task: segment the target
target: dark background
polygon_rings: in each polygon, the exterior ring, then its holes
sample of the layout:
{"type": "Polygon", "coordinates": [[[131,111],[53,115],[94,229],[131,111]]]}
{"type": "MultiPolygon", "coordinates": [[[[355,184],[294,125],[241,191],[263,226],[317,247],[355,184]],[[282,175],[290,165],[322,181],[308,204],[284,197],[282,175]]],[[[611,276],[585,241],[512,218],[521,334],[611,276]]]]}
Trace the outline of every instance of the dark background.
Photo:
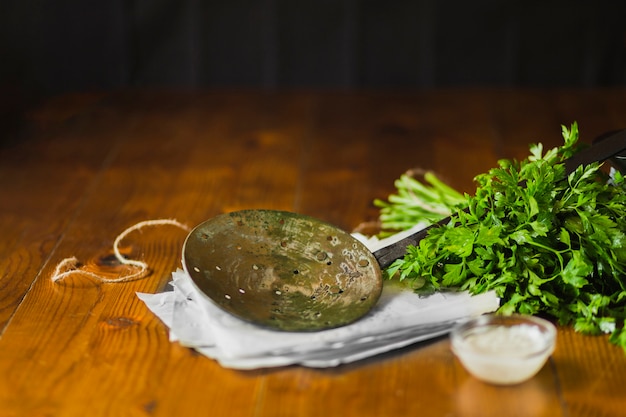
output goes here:
{"type": "Polygon", "coordinates": [[[41,95],[137,86],[203,88],[217,86],[279,88],[302,87],[346,88],[426,88],[456,86],[569,86],[586,87],[623,85],[625,80],[626,1],[539,0],[535,1],[495,0],[392,0],[386,1],[364,0],[108,0],[104,1],[70,0],[2,0],[0,7],[0,92],[41,95]]]}

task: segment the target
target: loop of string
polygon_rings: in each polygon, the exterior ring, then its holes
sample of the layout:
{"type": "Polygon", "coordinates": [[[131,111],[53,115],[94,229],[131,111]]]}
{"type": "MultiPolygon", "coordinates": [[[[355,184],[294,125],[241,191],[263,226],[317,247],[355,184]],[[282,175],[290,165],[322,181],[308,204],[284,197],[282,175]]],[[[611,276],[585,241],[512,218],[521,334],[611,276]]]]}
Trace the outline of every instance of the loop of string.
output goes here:
{"type": "Polygon", "coordinates": [[[118,262],[124,265],[134,267],[135,271],[125,275],[115,278],[108,278],[99,274],[81,268],[81,264],[76,257],[70,257],[62,260],[56,267],[50,279],[55,283],[72,275],[79,275],[88,277],[100,282],[109,283],[126,282],[141,279],[148,275],[149,269],[148,264],[142,261],[124,258],[119,249],[120,242],[129,234],[142,228],[148,226],[155,226],[170,225],[178,227],[188,232],[191,230],[188,226],[173,219],[157,219],[155,220],[148,220],[140,222],[126,229],[116,237],[113,246],[114,255],[118,262]]]}

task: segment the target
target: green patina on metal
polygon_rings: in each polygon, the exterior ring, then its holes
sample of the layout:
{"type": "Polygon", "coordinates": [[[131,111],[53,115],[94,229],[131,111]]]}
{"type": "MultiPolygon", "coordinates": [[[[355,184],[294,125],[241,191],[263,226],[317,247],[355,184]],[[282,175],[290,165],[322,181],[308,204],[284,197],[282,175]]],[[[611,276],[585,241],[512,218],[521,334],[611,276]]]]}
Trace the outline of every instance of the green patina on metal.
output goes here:
{"type": "Polygon", "coordinates": [[[226,311],[246,321],[263,326],[286,331],[314,331],[338,327],[354,322],[369,312],[379,299],[382,288],[382,275],[376,259],[363,244],[344,231],[317,219],[285,211],[267,210],[244,210],[218,216],[197,226],[188,236],[183,249],[183,265],[198,288],[214,302],[226,311]]]}

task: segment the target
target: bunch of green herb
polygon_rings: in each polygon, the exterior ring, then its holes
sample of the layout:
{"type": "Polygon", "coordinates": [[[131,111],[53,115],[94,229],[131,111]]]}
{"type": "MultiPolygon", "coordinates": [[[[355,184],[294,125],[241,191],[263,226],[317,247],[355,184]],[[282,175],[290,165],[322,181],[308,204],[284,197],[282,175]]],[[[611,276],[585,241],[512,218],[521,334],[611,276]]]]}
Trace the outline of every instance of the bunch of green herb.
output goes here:
{"type": "Polygon", "coordinates": [[[467,203],[465,196],[439,179],[434,173],[429,171],[421,173],[411,169],[394,182],[397,193],[389,196],[387,201],[378,199],[374,200],[374,204],[381,209],[379,219],[382,227],[381,236],[385,237],[396,232],[408,229],[418,224],[428,225],[448,216],[457,208],[464,208],[467,203]]]}
{"type": "Polygon", "coordinates": [[[477,189],[474,196],[466,196],[465,210],[454,210],[447,225],[433,228],[419,244],[408,248],[406,256],[392,264],[386,271],[388,277],[398,276],[402,280],[417,280],[423,283],[422,291],[450,288],[466,290],[474,294],[494,290],[501,299],[500,313],[513,313],[550,315],[564,325],[573,325],[576,331],[588,334],[611,333],[610,341],[626,349],[626,233],[626,183],[621,173],[615,172],[610,178],[598,162],[579,167],[567,176],[563,161],[577,151],[578,129],[575,123],[570,129],[563,127],[564,145],[544,152],[541,144],[531,145],[529,158],[522,161],[501,160],[498,167],[476,177],[477,189]]]}

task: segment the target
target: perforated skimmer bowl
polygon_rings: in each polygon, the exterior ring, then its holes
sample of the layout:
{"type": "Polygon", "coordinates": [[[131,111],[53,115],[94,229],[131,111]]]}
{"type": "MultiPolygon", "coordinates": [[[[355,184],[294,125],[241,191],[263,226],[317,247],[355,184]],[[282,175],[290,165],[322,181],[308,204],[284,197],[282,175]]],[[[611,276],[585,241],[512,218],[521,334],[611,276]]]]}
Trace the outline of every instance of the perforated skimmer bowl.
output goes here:
{"type": "Polygon", "coordinates": [[[348,324],[363,316],[376,304],[382,289],[382,276],[377,260],[363,244],[342,230],[314,218],[283,211],[263,210],[245,210],[218,216],[199,225],[189,234],[184,246],[184,267],[198,288],[212,300],[225,310],[242,319],[258,324],[282,330],[297,331],[319,330],[348,324]]]}

